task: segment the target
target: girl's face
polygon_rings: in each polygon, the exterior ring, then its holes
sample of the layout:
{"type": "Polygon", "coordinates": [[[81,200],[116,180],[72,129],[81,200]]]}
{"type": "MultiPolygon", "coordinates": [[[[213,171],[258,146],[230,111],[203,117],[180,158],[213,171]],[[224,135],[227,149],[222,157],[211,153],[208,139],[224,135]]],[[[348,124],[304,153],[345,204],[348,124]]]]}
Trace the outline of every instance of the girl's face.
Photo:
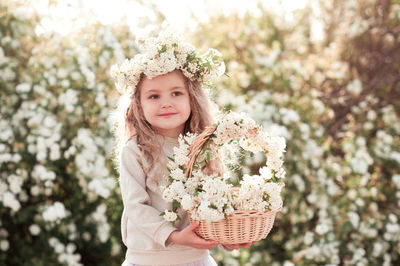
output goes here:
{"type": "Polygon", "coordinates": [[[162,75],[156,77],[152,79],[144,78],[140,86],[140,102],[145,118],[156,132],[162,135],[170,137],[177,137],[183,132],[185,124],[189,117],[191,112],[189,96],[185,80],[182,73],[176,69],[175,71],[162,75]]]}

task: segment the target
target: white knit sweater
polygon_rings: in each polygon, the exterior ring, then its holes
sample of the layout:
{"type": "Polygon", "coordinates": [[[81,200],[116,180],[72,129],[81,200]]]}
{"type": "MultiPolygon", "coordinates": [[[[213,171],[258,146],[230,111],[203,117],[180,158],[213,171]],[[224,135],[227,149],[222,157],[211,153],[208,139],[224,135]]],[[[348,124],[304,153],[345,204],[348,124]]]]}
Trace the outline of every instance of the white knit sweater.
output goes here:
{"type": "Polygon", "coordinates": [[[162,144],[164,154],[161,155],[162,160],[156,163],[146,176],[144,169],[147,163],[140,151],[134,139],[129,140],[123,148],[121,155],[120,174],[120,184],[124,208],[121,225],[123,243],[127,246],[126,260],[132,264],[153,265],[166,265],[186,263],[201,259],[209,255],[208,250],[201,250],[182,245],[174,244],[166,245],[166,241],[169,235],[175,230],[180,230],[188,225],[188,219],[185,213],[180,213],[182,220],[175,224],[176,228],[170,223],[164,220],[160,213],[170,208],[170,204],[164,201],[160,187],[167,184],[166,176],[168,172],[166,168],[167,156],[173,156],[173,147],[178,146],[178,140],[173,138],[157,135],[156,140],[162,144]]]}

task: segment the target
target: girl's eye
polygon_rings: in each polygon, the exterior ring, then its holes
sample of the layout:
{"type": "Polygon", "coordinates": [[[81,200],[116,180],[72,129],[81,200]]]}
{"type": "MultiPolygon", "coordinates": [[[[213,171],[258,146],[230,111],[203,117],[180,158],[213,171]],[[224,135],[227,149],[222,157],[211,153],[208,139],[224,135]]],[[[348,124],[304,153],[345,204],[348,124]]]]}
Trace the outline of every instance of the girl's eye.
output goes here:
{"type": "Polygon", "coordinates": [[[176,96],[182,95],[182,92],[178,91],[174,92],[172,92],[174,93],[171,95],[176,96]]]}
{"type": "Polygon", "coordinates": [[[151,95],[150,94],[149,99],[156,99],[160,96],[156,95],[151,95]]]}

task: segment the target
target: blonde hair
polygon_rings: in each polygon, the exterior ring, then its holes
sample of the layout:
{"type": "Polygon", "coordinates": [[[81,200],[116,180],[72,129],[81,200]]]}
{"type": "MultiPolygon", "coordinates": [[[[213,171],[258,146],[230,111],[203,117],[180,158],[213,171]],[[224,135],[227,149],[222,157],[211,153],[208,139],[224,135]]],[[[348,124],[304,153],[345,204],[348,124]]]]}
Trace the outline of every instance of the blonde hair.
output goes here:
{"type": "MultiPolygon", "coordinates": [[[[145,157],[148,163],[144,170],[146,174],[154,165],[159,158],[161,147],[158,143],[154,141],[156,133],[152,128],[150,124],[146,121],[140,101],[140,88],[145,76],[142,74],[136,89],[130,94],[128,106],[126,100],[120,100],[118,111],[114,115],[115,120],[113,132],[117,143],[114,153],[114,161],[118,171],[121,150],[126,142],[135,137],[137,145],[145,157]],[[123,119],[121,122],[122,113],[123,111],[123,119]]],[[[188,92],[190,101],[191,114],[185,124],[183,135],[189,132],[194,133],[201,133],[207,126],[211,126],[214,122],[212,111],[214,107],[206,92],[202,87],[201,83],[197,81],[192,81],[185,77],[180,70],[177,70],[184,78],[188,92]]]]}

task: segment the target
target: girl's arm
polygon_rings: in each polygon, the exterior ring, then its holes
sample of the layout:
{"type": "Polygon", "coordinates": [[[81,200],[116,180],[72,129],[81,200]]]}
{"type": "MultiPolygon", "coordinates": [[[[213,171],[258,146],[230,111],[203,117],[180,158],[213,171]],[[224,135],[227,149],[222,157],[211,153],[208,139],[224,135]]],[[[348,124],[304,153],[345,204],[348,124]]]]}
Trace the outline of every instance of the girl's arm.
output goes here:
{"type": "Polygon", "coordinates": [[[215,247],[218,243],[218,242],[211,240],[206,240],[198,236],[194,231],[199,225],[199,221],[195,221],[188,225],[187,227],[180,231],[173,231],[169,236],[167,240],[167,243],[174,243],[182,245],[190,246],[194,248],[201,249],[211,249],[215,247]]]}
{"type": "Polygon", "coordinates": [[[124,207],[124,212],[130,222],[134,223],[137,228],[165,248],[167,239],[172,232],[176,230],[171,223],[164,220],[160,215],[160,211],[150,205],[150,198],[146,190],[146,176],[141,166],[138,161],[140,154],[138,147],[133,145],[124,147],[121,154],[120,177],[120,183],[121,191],[124,207]]]}

